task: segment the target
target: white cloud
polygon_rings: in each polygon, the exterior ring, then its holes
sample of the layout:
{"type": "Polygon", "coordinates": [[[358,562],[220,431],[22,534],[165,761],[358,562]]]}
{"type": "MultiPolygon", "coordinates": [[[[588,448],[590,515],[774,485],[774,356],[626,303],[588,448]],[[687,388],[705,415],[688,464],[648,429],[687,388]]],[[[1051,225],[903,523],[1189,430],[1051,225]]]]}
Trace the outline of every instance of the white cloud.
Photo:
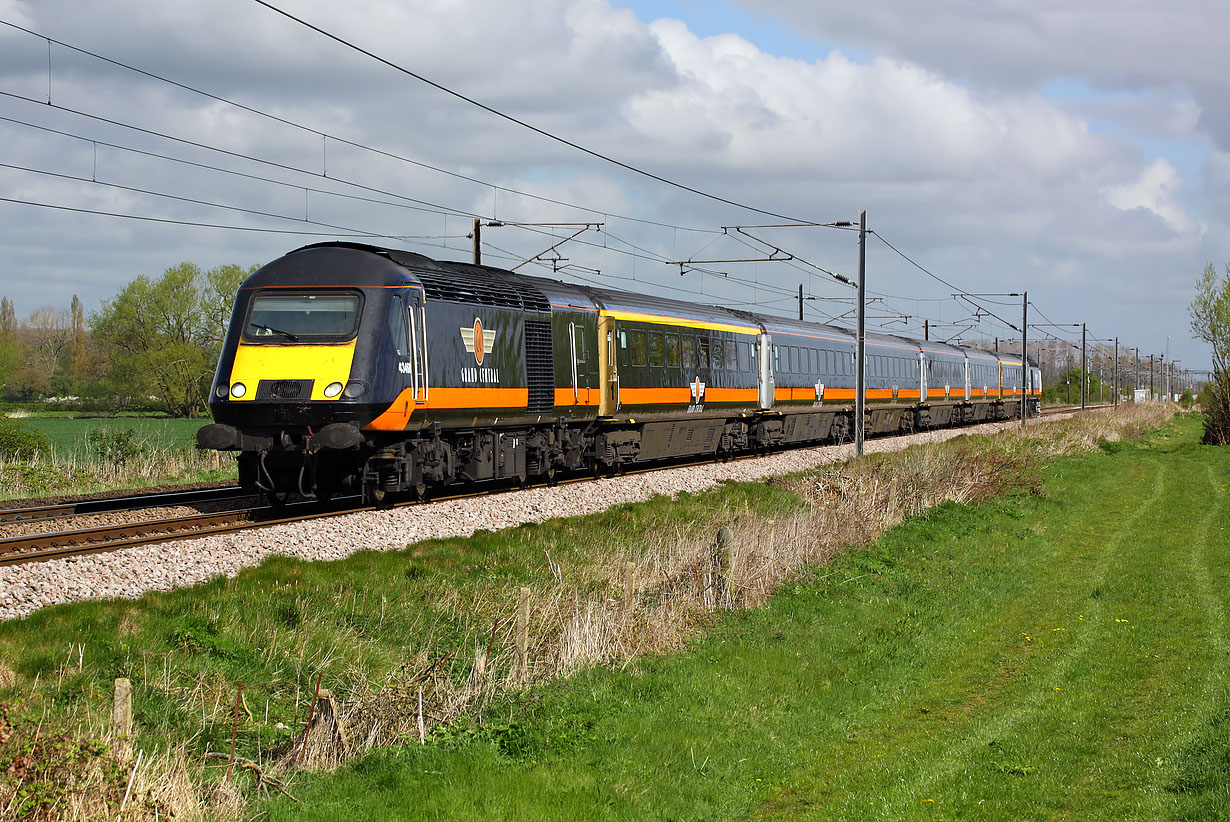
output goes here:
{"type": "Polygon", "coordinates": [[[1198,238],[1205,227],[1190,218],[1181,206],[1176,202],[1175,197],[1182,185],[1182,179],[1172,165],[1162,158],[1143,169],[1137,181],[1121,185],[1108,187],[1105,191],[1106,200],[1115,207],[1124,211],[1143,209],[1157,216],[1180,238],[1187,241],[1198,238]]]}

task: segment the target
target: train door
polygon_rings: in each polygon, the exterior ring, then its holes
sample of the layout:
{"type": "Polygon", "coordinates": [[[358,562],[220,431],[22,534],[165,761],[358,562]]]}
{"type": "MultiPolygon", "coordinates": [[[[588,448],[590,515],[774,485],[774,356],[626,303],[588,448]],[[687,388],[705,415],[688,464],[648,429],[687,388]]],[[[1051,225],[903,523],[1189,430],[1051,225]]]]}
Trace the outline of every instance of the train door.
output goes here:
{"type": "Polygon", "coordinates": [[[614,321],[610,315],[604,314],[599,317],[598,325],[599,387],[599,416],[614,416],[619,406],[619,377],[617,369],[616,345],[614,321]]]}
{"type": "Polygon", "coordinates": [[[568,375],[571,392],[571,401],[564,397],[565,402],[557,402],[558,405],[591,405],[590,391],[594,388],[590,347],[593,341],[589,338],[594,328],[588,328],[579,316],[568,322],[567,329],[568,348],[567,353],[569,364],[568,375]]]}
{"type": "Polygon", "coordinates": [[[926,402],[928,394],[927,367],[925,352],[919,351],[919,358],[920,382],[920,402],[926,402]]]}
{"type": "Polygon", "coordinates": [[[410,349],[412,380],[412,394],[416,407],[427,403],[429,394],[428,383],[427,334],[425,304],[425,297],[410,289],[408,303],[408,310],[411,342],[410,349]]]}
{"type": "Polygon", "coordinates": [[[772,365],[772,352],[773,348],[770,335],[766,333],[761,333],[758,338],[756,345],[758,369],[759,405],[762,410],[772,408],[774,399],[775,380],[772,365]]]}
{"type": "Polygon", "coordinates": [[[964,398],[967,402],[971,399],[972,395],[971,367],[968,358],[963,360],[964,370],[964,398]]]}

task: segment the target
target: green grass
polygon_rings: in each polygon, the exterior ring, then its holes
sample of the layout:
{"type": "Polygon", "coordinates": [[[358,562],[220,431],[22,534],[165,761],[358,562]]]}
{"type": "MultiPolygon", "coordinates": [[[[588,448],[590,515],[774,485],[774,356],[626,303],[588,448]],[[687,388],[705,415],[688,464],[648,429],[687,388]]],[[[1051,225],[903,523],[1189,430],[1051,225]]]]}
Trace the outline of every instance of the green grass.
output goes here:
{"type": "Polygon", "coordinates": [[[47,436],[57,456],[62,459],[84,459],[93,456],[88,440],[90,432],[99,431],[109,434],[130,430],[135,431],[135,439],[150,449],[175,450],[195,447],[195,432],[209,420],[142,416],[134,417],[91,417],[31,416],[23,419],[24,423],[47,436]]]}
{"type": "Polygon", "coordinates": [[[269,819],[714,819],[1230,819],[1230,687],[1226,682],[1230,510],[1224,504],[1230,484],[1230,452],[1198,446],[1200,419],[1188,416],[1141,446],[1114,444],[1098,455],[1061,461],[1045,471],[1045,494],[972,507],[945,504],[893,530],[868,551],[856,551],[790,585],[763,610],[733,614],[683,655],[645,659],[623,671],[596,670],[492,706],[480,717],[442,733],[427,747],[412,745],[367,756],[334,775],[298,780],[292,789],[304,802],[268,802],[269,819]]]}

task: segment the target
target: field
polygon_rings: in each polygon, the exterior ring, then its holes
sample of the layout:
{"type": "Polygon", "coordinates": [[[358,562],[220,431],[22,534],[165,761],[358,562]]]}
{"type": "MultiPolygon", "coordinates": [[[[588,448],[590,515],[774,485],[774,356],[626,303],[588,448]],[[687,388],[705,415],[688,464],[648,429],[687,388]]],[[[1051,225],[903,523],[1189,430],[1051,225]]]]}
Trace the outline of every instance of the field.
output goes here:
{"type": "Polygon", "coordinates": [[[39,414],[19,417],[17,423],[47,437],[47,451],[32,456],[0,456],[0,499],[15,499],[164,485],[233,480],[236,472],[233,457],[198,450],[195,446],[195,432],[209,421],[146,416],[120,417],[76,417],[64,414],[39,414]]]}
{"type": "MultiPolygon", "coordinates": [[[[1082,441],[1081,456],[1040,464],[1047,440],[972,437],[812,475],[615,508],[604,514],[309,565],[280,558],[234,578],[127,602],[62,605],[0,628],[0,726],[34,761],[17,790],[25,802],[70,803],[73,785],[88,785],[113,816],[130,778],[140,819],[208,806],[220,813],[268,813],[271,819],[465,818],[1081,818],[1215,818],[1230,801],[1230,695],[1223,681],[1227,600],[1229,454],[1198,445],[1200,419],[1188,417],[1137,445],[1057,432],[1053,442],[1082,441]],[[864,550],[841,550],[844,541],[861,542],[858,530],[831,533],[819,508],[854,517],[863,508],[913,513],[903,498],[927,497],[926,476],[951,478],[974,464],[990,467],[986,490],[954,494],[977,504],[944,503],[903,521],[864,550]],[[318,681],[344,703],[352,747],[368,737],[406,743],[353,754],[335,774],[288,771],[287,757],[327,766],[336,750],[300,735],[318,681]],[[770,545],[793,561],[765,574],[775,555],[748,550],[718,597],[707,544],[718,524],[731,524],[742,545],[770,545]],[[131,678],[139,737],[129,746],[107,738],[112,679],[131,678]],[[232,738],[236,752],[285,780],[296,798],[261,803],[247,771],[224,778],[232,738]],[[520,589],[530,589],[531,689],[515,674],[512,617],[520,589]],[[629,619],[621,575],[629,560],[639,564],[636,614],[629,619]],[[426,703],[426,745],[416,744],[416,696],[426,703]],[[139,774],[134,766],[135,747],[147,755],[139,774]]],[[[0,807],[9,788],[10,748],[0,747],[0,807]]]]}
{"type": "Polygon", "coordinates": [[[112,435],[131,430],[136,441],[151,450],[176,450],[194,447],[196,430],[208,423],[208,419],[185,419],[147,416],[137,417],[89,417],[31,416],[23,419],[26,424],[47,436],[57,458],[64,460],[84,460],[92,455],[89,438],[91,431],[112,435]]]}

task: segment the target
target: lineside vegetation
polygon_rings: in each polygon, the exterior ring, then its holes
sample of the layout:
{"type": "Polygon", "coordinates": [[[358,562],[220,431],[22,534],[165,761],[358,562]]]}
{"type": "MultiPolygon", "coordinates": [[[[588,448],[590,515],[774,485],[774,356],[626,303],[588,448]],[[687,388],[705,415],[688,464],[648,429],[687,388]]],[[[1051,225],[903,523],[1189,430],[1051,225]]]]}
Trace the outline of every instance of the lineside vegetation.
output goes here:
{"type": "MultiPolygon", "coordinates": [[[[864,555],[848,552],[938,505],[952,517],[959,503],[990,505],[1006,495],[1026,531],[1040,527],[1049,465],[1061,457],[1086,454],[1091,477],[1118,471],[1116,442],[1141,438],[1172,413],[1168,406],[1144,405],[992,437],[971,436],[766,483],[731,485],[708,493],[619,507],[599,515],[415,545],[402,552],[360,554],[333,564],[276,559],[234,578],[132,601],[59,605],[0,628],[0,804],[46,820],[116,814],[126,794],[125,819],[187,814],[235,815],[262,796],[311,792],[309,807],[285,797],[270,807],[275,818],[332,813],[375,792],[362,775],[372,768],[398,787],[398,804],[425,791],[438,799],[416,807],[471,816],[514,813],[525,795],[485,809],[469,788],[440,795],[433,786],[434,756],[473,775],[493,767],[522,775],[575,767],[574,755],[645,755],[616,742],[602,717],[640,706],[676,709],[666,676],[637,674],[670,669],[682,648],[691,686],[725,693],[694,654],[723,658],[722,630],[738,645],[763,643],[816,620],[846,632],[831,638],[851,667],[843,674],[825,673],[827,691],[853,701],[904,685],[896,676],[904,660],[863,654],[860,637],[891,635],[910,644],[939,614],[840,612],[845,592],[908,583],[891,566],[896,547],[864,555]],[[111,737],[112,683],[117,676],[132,680],[136,735],[127,741],[111,737]],[[337,783],[308,781],[301,771],[333,769],[354,762],[337,783]],[[569,676],[593,685],[596,702],[578,706],[569,676]],[[769,599],[784,587],[794,599],[786,616],[769,599]],[[713,541],[723,524],[734,535],[725,551],[713,541]],[[394,774],[404,766],[422,777],[404,786],[394,774]],[[757,616],[730,624],[725,611],[749,611],[757,616]]],[[[709,796],[687,813],[673,806],[707,776],[703,751],[690,768],[687,791],[665,800],[682,778],[683,750],[673,740],[668,774],[649,761],[628,764],[656,803],[650,807],[614,795],[619,817],[721,815],[737,807],[787,808],[786,781],[750,765],[734,793],[709,796]]],[[[989,531],[994,544],[969,572],[971,580],[1020,565],[989,531]]],[[[942,564],[930,596],[960,598],[962,569],[942,564]]],[[[756,738],[771,738],[763,704],[738,707],[756,738]]],[[[775,673],[782,694],[800,683],[798,664],[775,673]]],[[[572,799],[529,815],[585,814],[572,799]]],[[[660,716],[636,733],[682,731],[660,716]]],[[[790,776],[807,796],[815,789],[806,771],[790,776]]],[[[724,727],[687,731],[701,736],[736,732],[724,727]]],[[[774,742],[770,763],[793,755],[774,742]]],[[[359,804],[369,819],[389,810],[359,804]]],[[[972,599],[967,620],[988,603],[972,599]]],[[[954,663],[937,649],[936,665],[954,663]]],[[[972,526],[983,514],[961,515],[972,526]]]]}

